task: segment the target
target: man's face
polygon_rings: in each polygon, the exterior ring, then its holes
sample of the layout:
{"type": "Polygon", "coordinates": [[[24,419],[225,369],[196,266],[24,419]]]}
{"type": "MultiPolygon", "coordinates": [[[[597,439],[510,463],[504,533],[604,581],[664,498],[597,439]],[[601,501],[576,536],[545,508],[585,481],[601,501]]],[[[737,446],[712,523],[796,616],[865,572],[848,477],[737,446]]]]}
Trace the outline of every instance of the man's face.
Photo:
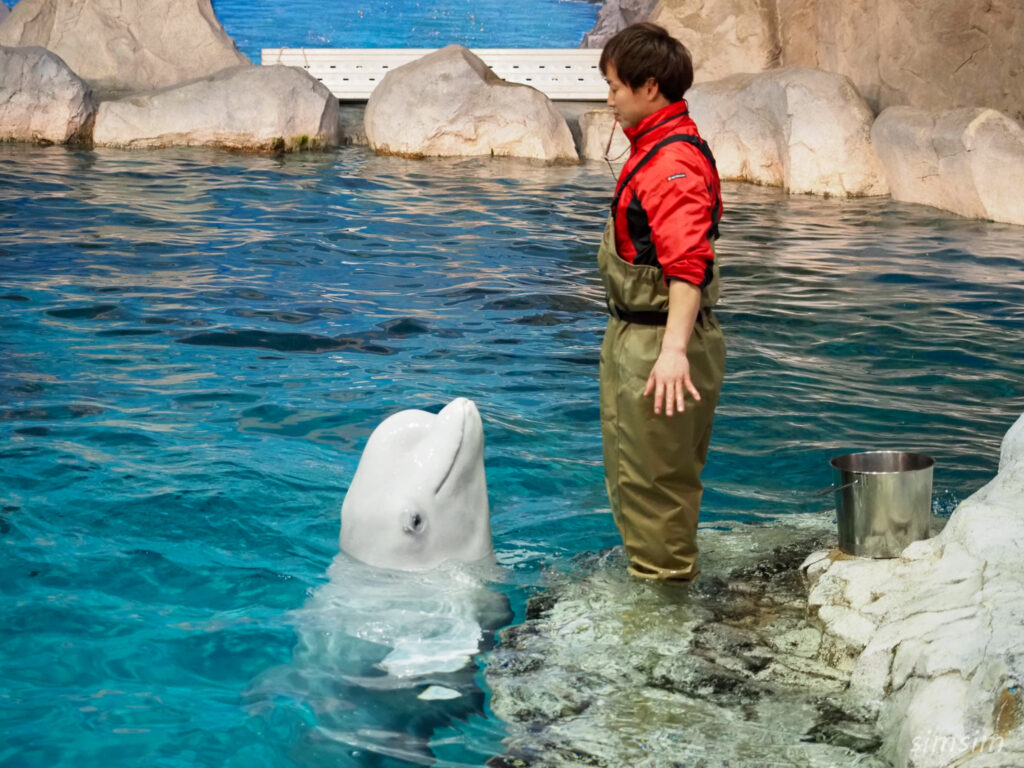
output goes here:
{"type": "Polygon", "coordinates": [[[619,124],[624,128],[634,128],[646,117],[656,111],[661,105],[655,96],[659,95],[657,84],[651,79],[645,84],[634,90],[627,84],[619,80],[616,68],[613,62],[608,62],[605,71],[605,79],[609,87],[607,103],[612,109],[619,124]]]}

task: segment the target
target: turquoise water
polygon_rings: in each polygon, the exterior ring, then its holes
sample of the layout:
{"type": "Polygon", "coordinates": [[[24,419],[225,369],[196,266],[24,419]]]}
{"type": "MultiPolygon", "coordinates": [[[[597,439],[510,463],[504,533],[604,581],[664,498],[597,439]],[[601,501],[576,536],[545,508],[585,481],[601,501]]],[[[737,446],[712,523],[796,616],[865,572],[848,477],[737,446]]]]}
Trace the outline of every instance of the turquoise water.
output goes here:
{"type": "Polygon", "coordinates": [[[240,50],[256,63],[260,62],[260,49],[282,47],[438,47],[454,43],[475,47],[509,47],[576,48],[596,21],[600,4],[583,0],[523,0],[513,3],[496,0],[393,0],[386,2],[368,2],[364,0],[333,0],[327,3],[316,0],[214,0],[214,10],[228,34],[234,38],[240,50]]]}
{"type": "MultiPolygon", "coordinates": [[[[598,345],[604,320],[594,257],[612,181],[605,166],[553,167],[508,160],[408,161],[349,147],[326,155],[271,157],[198,150],[122,152],[0,145],[0,616],[0,764],[14,766],[153,765],[404,765],[400,760],[306,748],[315,717],[299,697],[283,695],[257,708],[247,692],[271,669],[291,660],[297,637],[290,614],[321,584],[336,549],[340,504],[364,440],[378,421],[400,407],[438,408],[456,395],[474,398],[483,414],[495,543],[515,615],[548,568],[617,543],[602,488],[597,396],[598,345]]],[[[729,366],[708,467],[705,521],[778,521],[795,512],[828,512],[830,500],[814,494],[829,483],[829,457],[871,447],[922,450],[937,457],[935,510],[944,515],[996,472],[1000,437],[1024,408],[1020,341],[1024,327],[1024,230],[878,199],[830,200],[728,184],[721,254],[726,292],[719,312],[729,340],[729,366]]],[[[500,748],[501,727],[480,709],[444,727],[446,764],[478,765],[500,748]]]]}

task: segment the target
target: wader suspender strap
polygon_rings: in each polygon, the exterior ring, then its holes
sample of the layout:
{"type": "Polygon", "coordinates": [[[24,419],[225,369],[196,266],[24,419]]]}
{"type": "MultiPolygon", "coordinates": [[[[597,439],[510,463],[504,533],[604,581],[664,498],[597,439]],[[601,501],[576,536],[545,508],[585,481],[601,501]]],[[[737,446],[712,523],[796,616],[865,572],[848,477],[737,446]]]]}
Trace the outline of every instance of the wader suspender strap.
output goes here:
{"type": "MultiPolygon", "coordinates": [[[[717,171],[716,163],[708,145],[703,139],[689,134],[674,134],[657,143],[636,165],[622,181],[615,193],[611,208],[613,219],[622,195],[628,184],[639,170],[657,154],[664,146],[681,141],[689,143],[698,149],[708,161],[712,168],[717,171]]],[[[665,326],[667,321],[667,312],[643,311],[631,311],[621,307],[609,305],[609,313],[614,317],[627,322],[645,325],[665,326]]],[[[712,224],[708,234],[710,238],[719,239],[718,223],[721,215],[721,199],[717,196],[711,211],[712,224]]]]}
{"type": "MultiPolygon", "coordinates": [[[[705,157],[713,169],[717,170],[716,163],[707,143],[699,137],[684,133],[671,135],[658,143],[643,157],[622,181],[615,194],[611,207],[613,218],[618,207],[620,199],[628,184],[639,170],[648,162],[664,147],[670,144],[682,141],[690,144],[697,148],[705,157]]],[[[719,239],[719,229],[718,224],[721,214],[721,199],[716,197],[711,214],[712,223],[708,235],[715,239],[719,239]]]]}

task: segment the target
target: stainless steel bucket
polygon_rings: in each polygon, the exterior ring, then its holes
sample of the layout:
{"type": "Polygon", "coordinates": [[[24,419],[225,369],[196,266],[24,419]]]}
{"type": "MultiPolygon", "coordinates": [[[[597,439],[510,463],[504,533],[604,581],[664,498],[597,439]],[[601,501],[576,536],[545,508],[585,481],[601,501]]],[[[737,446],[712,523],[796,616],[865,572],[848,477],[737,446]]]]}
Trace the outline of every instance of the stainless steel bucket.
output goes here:
{"type": "Polygon", "coordinates": [[[929,537],[934,459],[924,454],[898,451],[877,451],[842,455],[831,460],[838,524],[839,548],[848,554],[877,558],[897,557],[910,543],[929,537]]]}

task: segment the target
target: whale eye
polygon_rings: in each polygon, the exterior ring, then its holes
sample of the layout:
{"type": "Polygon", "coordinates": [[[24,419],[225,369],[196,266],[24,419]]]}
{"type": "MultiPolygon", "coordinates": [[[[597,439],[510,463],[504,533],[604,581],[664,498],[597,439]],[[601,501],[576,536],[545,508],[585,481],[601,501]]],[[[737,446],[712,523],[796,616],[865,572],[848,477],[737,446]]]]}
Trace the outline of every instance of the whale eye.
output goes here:
{"type": "Polygon", "coordinates": [[[424,526],[424,520],[423,515],[419,512],[413,512],[408,518],[406,523],[403,527],[403,529],[406,533],[415,534],[421,531],[424,526]]]}

